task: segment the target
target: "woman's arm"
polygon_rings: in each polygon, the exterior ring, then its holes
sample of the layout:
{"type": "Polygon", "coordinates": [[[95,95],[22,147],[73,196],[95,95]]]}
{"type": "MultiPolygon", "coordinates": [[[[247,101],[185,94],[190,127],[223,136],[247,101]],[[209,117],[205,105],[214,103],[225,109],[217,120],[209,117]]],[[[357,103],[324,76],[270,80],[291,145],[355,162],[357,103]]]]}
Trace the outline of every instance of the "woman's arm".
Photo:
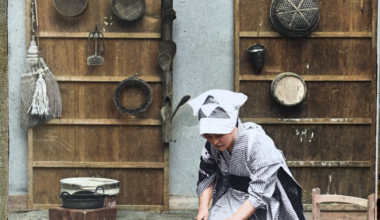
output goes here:
{"type": "Polygon", "coordinates": [[[233,214],[230,218],[226,219],[227,220],[245,220],[249,218],[249,217],[253,215],[256,210],[251,204],[248,198],[243,204],[238,210],[238,211],[233,214]]]}
{"type": "Polygon", "coordinates": [[[208,207],[212,197],[213,193],[213,189],[215,181],[216,180],[214,180],[207,189],[205,189],[203,193],[199,196],[199,207],[198,214],[195,219],[198,220],[207,220],[209,215],[208,209],[210,208],[208,207]]]}

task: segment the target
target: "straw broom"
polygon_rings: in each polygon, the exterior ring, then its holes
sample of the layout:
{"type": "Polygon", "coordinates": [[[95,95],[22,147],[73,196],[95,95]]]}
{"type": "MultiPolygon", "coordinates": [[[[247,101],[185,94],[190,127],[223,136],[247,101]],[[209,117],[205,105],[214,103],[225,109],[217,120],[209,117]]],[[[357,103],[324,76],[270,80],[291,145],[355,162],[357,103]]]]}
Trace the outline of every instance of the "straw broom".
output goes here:
{"type": "Polygon", "coordinates": [[[36,32],[34,27],[36,23],[37,34],[38,34],[38,26],[37,5],[37,1],[32,1],[31,9],[32,19],[32,37],[27,54],[26,63],[24,70],[24,72],[21,77],[21,93],[20,124],[23,129],[28,129],[37,126],[57,117],[61,117],[62,107],[60,92],[58,85],[54,76],[45,63],[45,61],[39,56],[39,36],[37,35],[37,44],[36,41],[36,32]]]}

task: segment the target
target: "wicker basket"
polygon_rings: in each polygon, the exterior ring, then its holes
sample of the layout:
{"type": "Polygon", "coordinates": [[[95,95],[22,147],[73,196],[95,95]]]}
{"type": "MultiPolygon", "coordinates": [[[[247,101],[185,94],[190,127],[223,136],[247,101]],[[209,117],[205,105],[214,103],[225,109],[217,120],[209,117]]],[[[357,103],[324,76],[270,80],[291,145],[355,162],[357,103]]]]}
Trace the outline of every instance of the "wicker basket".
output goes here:
{"type": "Polygon", "coordinates": [[[270,11],[270,16],[272,23],[277,30],[282,34],[286,36],[295,37],[300,37],[308,35],[316,26],[318,24],[320,17],[320,10],[318,2],[315,0],[273,0],[270,11]]]}

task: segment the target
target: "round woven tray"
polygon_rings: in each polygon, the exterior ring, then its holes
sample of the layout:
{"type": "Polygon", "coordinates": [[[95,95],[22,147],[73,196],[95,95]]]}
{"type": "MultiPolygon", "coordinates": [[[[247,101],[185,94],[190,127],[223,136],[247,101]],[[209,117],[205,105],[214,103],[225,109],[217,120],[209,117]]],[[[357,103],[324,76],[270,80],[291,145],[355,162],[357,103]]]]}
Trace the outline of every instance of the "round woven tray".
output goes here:
{"type": "Polygon", "coordinates": [[[308,35],[316,26],[318,24],[320,17],[320,10],[318,2],[315,0],[273,0],[270,11],[270,16],[272,23],[277,30],[282,34],[286,36],[295,37],[300,37],[308,35]]]}
{"type": "Polygon", "coordinates": [[[147,109],[152,101],[152,90],[148,83],[142,80],[137,78],[133,76],[122,81],[118,86],[115,91],[114,97],[114,101],[117,108],[120,112],[133,115],[143,112],[147,109]],[[145,98],[145,102],[138,108],[133,109],[129,109],[123,106],[120,102],[120,97],[124,89],[125,89],[132,86],[136,86],[140,87],[143,91],[145,98]]]}

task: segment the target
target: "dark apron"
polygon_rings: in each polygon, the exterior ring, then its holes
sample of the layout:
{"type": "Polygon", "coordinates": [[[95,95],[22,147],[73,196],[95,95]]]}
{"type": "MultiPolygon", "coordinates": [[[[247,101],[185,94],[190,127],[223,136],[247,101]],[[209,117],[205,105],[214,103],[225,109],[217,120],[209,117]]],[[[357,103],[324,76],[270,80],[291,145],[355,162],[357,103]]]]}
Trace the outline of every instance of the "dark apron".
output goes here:
{"type": "MultiPolygon", "coordinates": [[[[302,196],[302,189],[288,173],[287,173],[281,166],[277,172],[277,176],[283,187],[299,219],[300,220],[306,220],[303,213],[302,196]]],[[[236,190],[248,193],[248,189],[251,179],[248,177],[243,177],[234,175],[230,175],[231,187],[236,190]]],[[[257,209],[255,213],[257,219],[266,219],[266,209],[257,209]]],[[[277,186],[276,189],[272,196],[279,201],[281,200],[277,186]]]]}

